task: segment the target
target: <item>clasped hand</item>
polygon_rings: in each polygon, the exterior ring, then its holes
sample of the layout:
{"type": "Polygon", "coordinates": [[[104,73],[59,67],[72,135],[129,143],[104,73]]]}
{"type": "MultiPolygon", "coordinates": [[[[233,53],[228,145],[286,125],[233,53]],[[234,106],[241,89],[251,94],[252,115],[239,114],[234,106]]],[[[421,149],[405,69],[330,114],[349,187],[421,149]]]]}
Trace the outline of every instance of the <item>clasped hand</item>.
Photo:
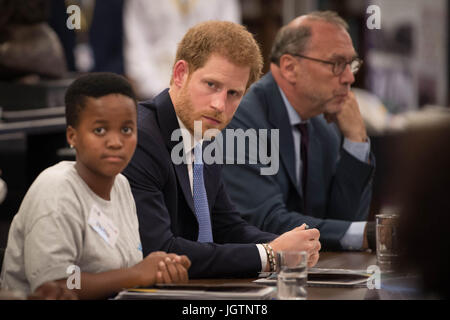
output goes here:
{"type": "Polygon", "coordinates": [[[282,251],[306,251],[308,256],[308,267],[312,267],[318,262],[321,245],[319,240],[320,236],[319,230],[315,229],[305,229],[307,225],[303,224],[303,225],[295,228],[283,234],[271,242],[270,244],[275,252],[282,251]]]}

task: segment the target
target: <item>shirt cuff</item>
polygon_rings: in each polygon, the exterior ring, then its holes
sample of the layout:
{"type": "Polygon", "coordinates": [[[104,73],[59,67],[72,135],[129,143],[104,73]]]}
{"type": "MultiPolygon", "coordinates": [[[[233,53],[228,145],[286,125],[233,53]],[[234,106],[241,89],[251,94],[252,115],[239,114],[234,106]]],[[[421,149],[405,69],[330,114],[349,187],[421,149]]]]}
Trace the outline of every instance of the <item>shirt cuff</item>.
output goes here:
{"type": "Polygon", "coordinates": [[[363,221],[359,222],[352,222],[350,226],[343,237],[341,238],[340,242],[342,247],[347,250],[361,250],[363,245],[363,241],[364,231],[367,223],[366,221],[363,221]]]}
{"type": "Polygon", "coordinates": [[[354,142],[346,138],[344,138],[343,148],[349,153],[356,158],[361,161],[367,163],[369,159],[370,147],[370,141],[369,137],[367,142],[354,142]]]}
{"type": "Polygon", "coordinates": [[[261,261],[261,272],[265,272],[266,271],[265,269],[267,265],[267,255],[266,251],[262,245],[260,244],[256,244],[258,250],[260,255],[261,261]]]}

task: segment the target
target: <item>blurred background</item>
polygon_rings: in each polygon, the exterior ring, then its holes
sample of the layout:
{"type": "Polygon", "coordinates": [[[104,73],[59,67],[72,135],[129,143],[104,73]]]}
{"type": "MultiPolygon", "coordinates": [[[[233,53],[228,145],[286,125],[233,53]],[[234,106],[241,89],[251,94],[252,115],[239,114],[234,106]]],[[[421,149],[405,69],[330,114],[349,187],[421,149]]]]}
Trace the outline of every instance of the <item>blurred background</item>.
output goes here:
{"type": "MultiPolygon", "coordinates": [[[[236,21],[246,26],[260,43],[265,61],[264,72],[268,71],[268,58],[273,40],[278,29],[297,16],[316,10],[335,10],[349,23],[354,46],[364,63],[356,78],[354,87],[377,160],[373,199],[370,214],[371,218],[383,208],[395,202],[390,179],[398,163],[406,162],[415,155],[407,150],[400,157],[391,151],[396,145],[396,136],[418,126],[429,126],[448,121],[450,105],[448,90],[450,70],[449,45],[449,25],[450,7],[447,0],[174,0],[84,0],[74,1],[52,0],[0,0],[0,179],[0,248],[5,248],[9,225],[28,187],[42,170],[64,159],[74,159],[73,151],[68,149],[65,137],[64,94],[68,85],[81,73],[96,71],[108,71],[122,74],[131,81],[140,99],[148,99],[168,86],[177,43],[189,27],[201,21],[212,19],[236,21]]],[[[443,140],[440,145],[445,151],[449,149],[449,141],[443,140]]]]}

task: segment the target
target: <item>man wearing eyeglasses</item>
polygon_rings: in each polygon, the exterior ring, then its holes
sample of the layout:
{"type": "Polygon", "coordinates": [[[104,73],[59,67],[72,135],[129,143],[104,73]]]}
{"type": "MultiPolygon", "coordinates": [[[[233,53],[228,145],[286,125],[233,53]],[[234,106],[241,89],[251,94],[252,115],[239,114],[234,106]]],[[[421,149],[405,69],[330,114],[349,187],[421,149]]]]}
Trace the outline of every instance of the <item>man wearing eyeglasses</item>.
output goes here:
{"type": "MultiPolygon", "coordinates": [[[[329,250],[359,250],[374,246],[374,224],[366,222],[371,198],[374,163],[374,158],[370,151],[370,144],[359,108],[351,87],[362,62],[357,56],[348,32],[348,24],[333,11],[311,13],[297,18],[278,31],[272,50],[270,72],[248,90],[228,128],[245,130],[252,129],[279,129],[279,142],[262,139],[258,140],[258,149],[265,145],[271,153],[279,152],[280,160],[278,171],[273,175],[260,175],[262,163],[250,164],[249,145],[246,145],[246,164],[224,166],[224,177],[229,195],[245,219],[263,230],[280,234],[304,223],[320,230],[322,247],[329,250]]],[[[234,160],[241,155],[235,153],[234,160]]]]}

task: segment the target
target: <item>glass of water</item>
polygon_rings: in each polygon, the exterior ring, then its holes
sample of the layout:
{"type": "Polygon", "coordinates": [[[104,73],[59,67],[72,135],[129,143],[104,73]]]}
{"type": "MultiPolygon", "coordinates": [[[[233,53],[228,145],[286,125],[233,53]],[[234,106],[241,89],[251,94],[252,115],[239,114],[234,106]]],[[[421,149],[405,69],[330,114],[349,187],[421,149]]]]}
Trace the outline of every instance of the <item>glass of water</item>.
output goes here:
{"type": "Polygon", "coordinates": [[[399,215],[394,213],[385,213],[376,215],[376,225],[377,263],[382,271],[392,271],[396,265],[398,261],[399,248],[398,241],[398,231],[399,215]]]}
{"type": "Polygon", "coordinates": [[[307,282],[307,253],[304,251],[281,251],[277,253],[277,263],[278,267],[277,284],[277,298],[281,300],[305,300],[307,296],[306,286],[307,282]]]}

